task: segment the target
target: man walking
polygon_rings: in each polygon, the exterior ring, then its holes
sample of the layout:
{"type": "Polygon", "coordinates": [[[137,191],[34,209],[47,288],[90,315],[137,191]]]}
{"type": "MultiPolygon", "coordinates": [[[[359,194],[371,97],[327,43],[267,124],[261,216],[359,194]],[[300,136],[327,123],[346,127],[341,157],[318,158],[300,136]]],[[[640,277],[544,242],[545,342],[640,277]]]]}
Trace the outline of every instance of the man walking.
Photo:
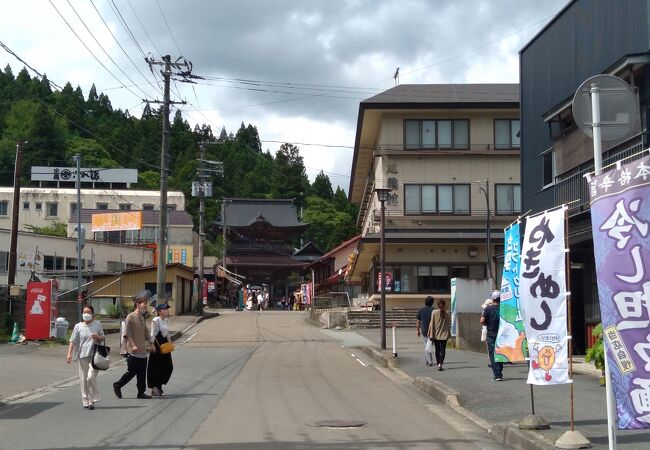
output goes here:
{"type": "Polygon", "coordinates": [[[425,348],[425,362],[427,366],[433,366],[433,356],[431,351],[427,351],[426,348],[428,340],[428,331],[433,309],[434,297],[428,296],[425,300],[425,306],[420,309],[417,314],[417,323],[416,321],[417,336],[422,338],[425,348]]]}
{"type": "Polygon", "coordinates": [[[493,381],[502,381],[502,377],[503,363],[499,362],[495,362],[494,356],[496,341],[500,318],[500,292],[495,290],[492,294],[492,304],[487,306],[483,312],[480,321],[481,325],[485,325],[487,328],[487,335],[486,337],[490,362],[493,373],[493,381]]]}
{"type": "Polygon", "coordinates": [[[148,301],[151,297],[151,293],[146,290],[137,293],[132,300],[136,309],[125,318],[125,329],[122,338],[126,341],[127,359],[127,370],[117,382],[113,383],[114,394],[119,398],[122,398],[121,388],[129,382],[132,378],[137,377],[136,381],[138,394],[136,398],[143,399],[149,399],[152,397],[146,394],[146,378],[147,362],[148,354],[155,348],[151,344],[151,338],[145,322],[145,316],[147,312],[148,301]]]}

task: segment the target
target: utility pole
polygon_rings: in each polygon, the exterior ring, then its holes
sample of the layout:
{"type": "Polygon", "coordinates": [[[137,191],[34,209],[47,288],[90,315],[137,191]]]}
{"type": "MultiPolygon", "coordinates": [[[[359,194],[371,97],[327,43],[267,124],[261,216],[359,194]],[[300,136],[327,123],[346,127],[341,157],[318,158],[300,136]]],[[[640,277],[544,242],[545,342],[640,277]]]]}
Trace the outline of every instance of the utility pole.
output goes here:
{"type": "Polygon", "coordinates": [[[12,210],[12,224],[10,242],[10,249],[8,273],[8,285],[10,286],[15,284],[15,279],[17,263],[17,233],[18,235],[20,192],[20,180],[22,169],[23,146],[29,141],[18,141],[16,145],[16,155],[14,175],[14,190],[12,210]]]}
{"type": "Polygon", "coordinates": [[[157,65],[163,66],[162,74],[164,81],[164,96],[163,101],[154,101],[142,100],[151,103],[162,103],[163,109],[162,141],[161,150],[160,183],[159,233],[158,237],[157,292],[159,302],[165,303],[167,300],[167,294],[165,288],[165,273],[167,258],[167,253],[166,246],[168,243],[168,238],[166,230],[167,220],[167,201],[168,179],[169,170],[168,165],[168,158],[170,141],[169,138],[169,120],[170,104],[186,104],[186,101],[174,102],[170,101],[170,84],[172,73],[172,68],[177,69],[183,67],[191,71],[191,65],[186,61],[181,62],[177,61],[172,63],[170,55],[164,55],[160,61],[155,60],[152,58],[145,58],[150,67],[157,65]]]}
{"type": "Polygon", "coordinates": [[[82,320],[82,302],[83,298],[82,287],[83,283],[82,278],[82,260],[81,255],[83,243],[82,238],[83,233],[81,225],[81,183],[80,179],[81,165],[81,158],[80,154],[76,154],[74,157],[76,164],[76,184],[77,206],[76,210],[77,222],[76,230],[77,228],[77,301],[78,319],[80,323],[82,320]]]}
{"type": "Polygon", "coordinates": [[[198,271],[198,295],[199,301],[203,301],[204,271],[204,242],[206,234],[204,230],[205,222],[205,197],[212,197],[212,183],[204,180],[211,178],[211,174],[216,174],[223,175],[223,163],[218,161],[205,160],[205,145],[216,144],[216,142],[206,142],[202,141],[197,144],[199,144],[199,157],[197,161],[197,173],[199,181],[193,183],[192,192],[193,196],[198,196],[200,204],[199,215],[199,237],[198,248],[199,252],[198,271]]]}

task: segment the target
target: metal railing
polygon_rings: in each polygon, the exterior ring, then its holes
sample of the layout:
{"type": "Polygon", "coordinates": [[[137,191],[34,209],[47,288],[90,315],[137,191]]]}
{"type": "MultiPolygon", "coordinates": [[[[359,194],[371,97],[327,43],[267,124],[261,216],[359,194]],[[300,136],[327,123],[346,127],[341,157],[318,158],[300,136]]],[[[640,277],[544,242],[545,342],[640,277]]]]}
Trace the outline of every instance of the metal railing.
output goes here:
{"type": "MultiPolygon", "coordinates": [[[[571,174],[560,180],[557,180],[554,186],[554,197],[555,205],[560,205],[564,203],[570,204],[568,212],[569,216],[574,216],[590,209],[590,203],[589,186],[587,181],[585,175],[594,171],[593,160],[588,163],[581,166],[577,172],[571,174]]],[[[613,149],[608,152],[610,155],[603,159],[603,168],[618,161],[624,160],[631,161],[641,156],[644,148],[644,142],[643,135],[634,138],[634,143],[627,143],[622,146],[613,149]]]]}
{"type": "Polygon", "coordinates": [[[313,310],[317,311],[321,311],[333,309],[338,308],[351,308],[351,304],[348,292],[329,292],[329,293],[320,295],[313,298],[313,310]]]}

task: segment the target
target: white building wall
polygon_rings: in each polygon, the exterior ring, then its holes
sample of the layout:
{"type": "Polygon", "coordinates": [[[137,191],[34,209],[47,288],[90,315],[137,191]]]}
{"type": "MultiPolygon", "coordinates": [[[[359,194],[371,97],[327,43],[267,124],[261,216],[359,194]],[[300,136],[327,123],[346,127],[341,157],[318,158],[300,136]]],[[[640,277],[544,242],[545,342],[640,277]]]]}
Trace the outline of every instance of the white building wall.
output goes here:
{"type": "MultiPolygon", "coordinates": [[[[24,187],[21,191],[19,207],[19,230],[25,231],[25,224],[41,227],[49,226],[56,222],[69,223],[73,206],[77,201],[77,194],[76,189],[64,188],[46,188],[24,187]],[[57,205],[57,215],[48,215],[48,207],[49,203],[57,205]]],[[[81,197],[82,207],[88,209],[96,209],[98,204],[105,204],[108,209],[118,210],[122,204],[129,204],[132,210],[142,210],[144,205],[153,205],[153,209],[159,209],[159,191],[100,189],[81,189],[81,197]]],[[[0,187],[0,202],[7,202],[6,215],[0,215],[0,228],[10,229],[12,221],[14,188],[10,187],[0,187]]],[[[184,210],[185,206],[184,194],[179,191],[169,191],[167,204],[175,206],[177,210],[184,210]]]]}
{"type": "MultiPolygon", "coordinates": [[[[15,283],[24,286],[30,277],[32,266],[40,279],[49,279],[49,275],[43,274],[45,268],[45,256],[63,258],[64,269],[68,259],[77,260],[76,238],[66,238],[41,235],[19,232],[17,243],[18,260],[15,283]]],[[[93,272],[99,273],[117,271],[121,260],[124,267],[148,266],[153,265],[153,250],[148,248],[131,246],[125,246],[92,241],[87,241],[85,246],[82,250],[82,259],[86,260],[86,267],[89,269],[91,259],[94,255],[94,265],[93,272]]],[[[0,284],[7,284],[8,256],[10,244],[10,230],[0,230],[0,284]]],[[[71,271],[70,276],[74,286],[76,286],[76,271],[71,271]]]]}

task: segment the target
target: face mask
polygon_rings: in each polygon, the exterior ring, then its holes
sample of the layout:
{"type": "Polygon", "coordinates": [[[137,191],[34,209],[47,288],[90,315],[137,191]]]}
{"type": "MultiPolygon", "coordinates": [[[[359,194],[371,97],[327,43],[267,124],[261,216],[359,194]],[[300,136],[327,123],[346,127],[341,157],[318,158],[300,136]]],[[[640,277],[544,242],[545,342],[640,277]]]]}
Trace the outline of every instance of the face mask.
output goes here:
{"type": "Polygon", "coordinates": [[[82,317],[84,321],[88,321],[92,320],[92,314],[88,313],[84,313],[82,316],[82,317]]]}

